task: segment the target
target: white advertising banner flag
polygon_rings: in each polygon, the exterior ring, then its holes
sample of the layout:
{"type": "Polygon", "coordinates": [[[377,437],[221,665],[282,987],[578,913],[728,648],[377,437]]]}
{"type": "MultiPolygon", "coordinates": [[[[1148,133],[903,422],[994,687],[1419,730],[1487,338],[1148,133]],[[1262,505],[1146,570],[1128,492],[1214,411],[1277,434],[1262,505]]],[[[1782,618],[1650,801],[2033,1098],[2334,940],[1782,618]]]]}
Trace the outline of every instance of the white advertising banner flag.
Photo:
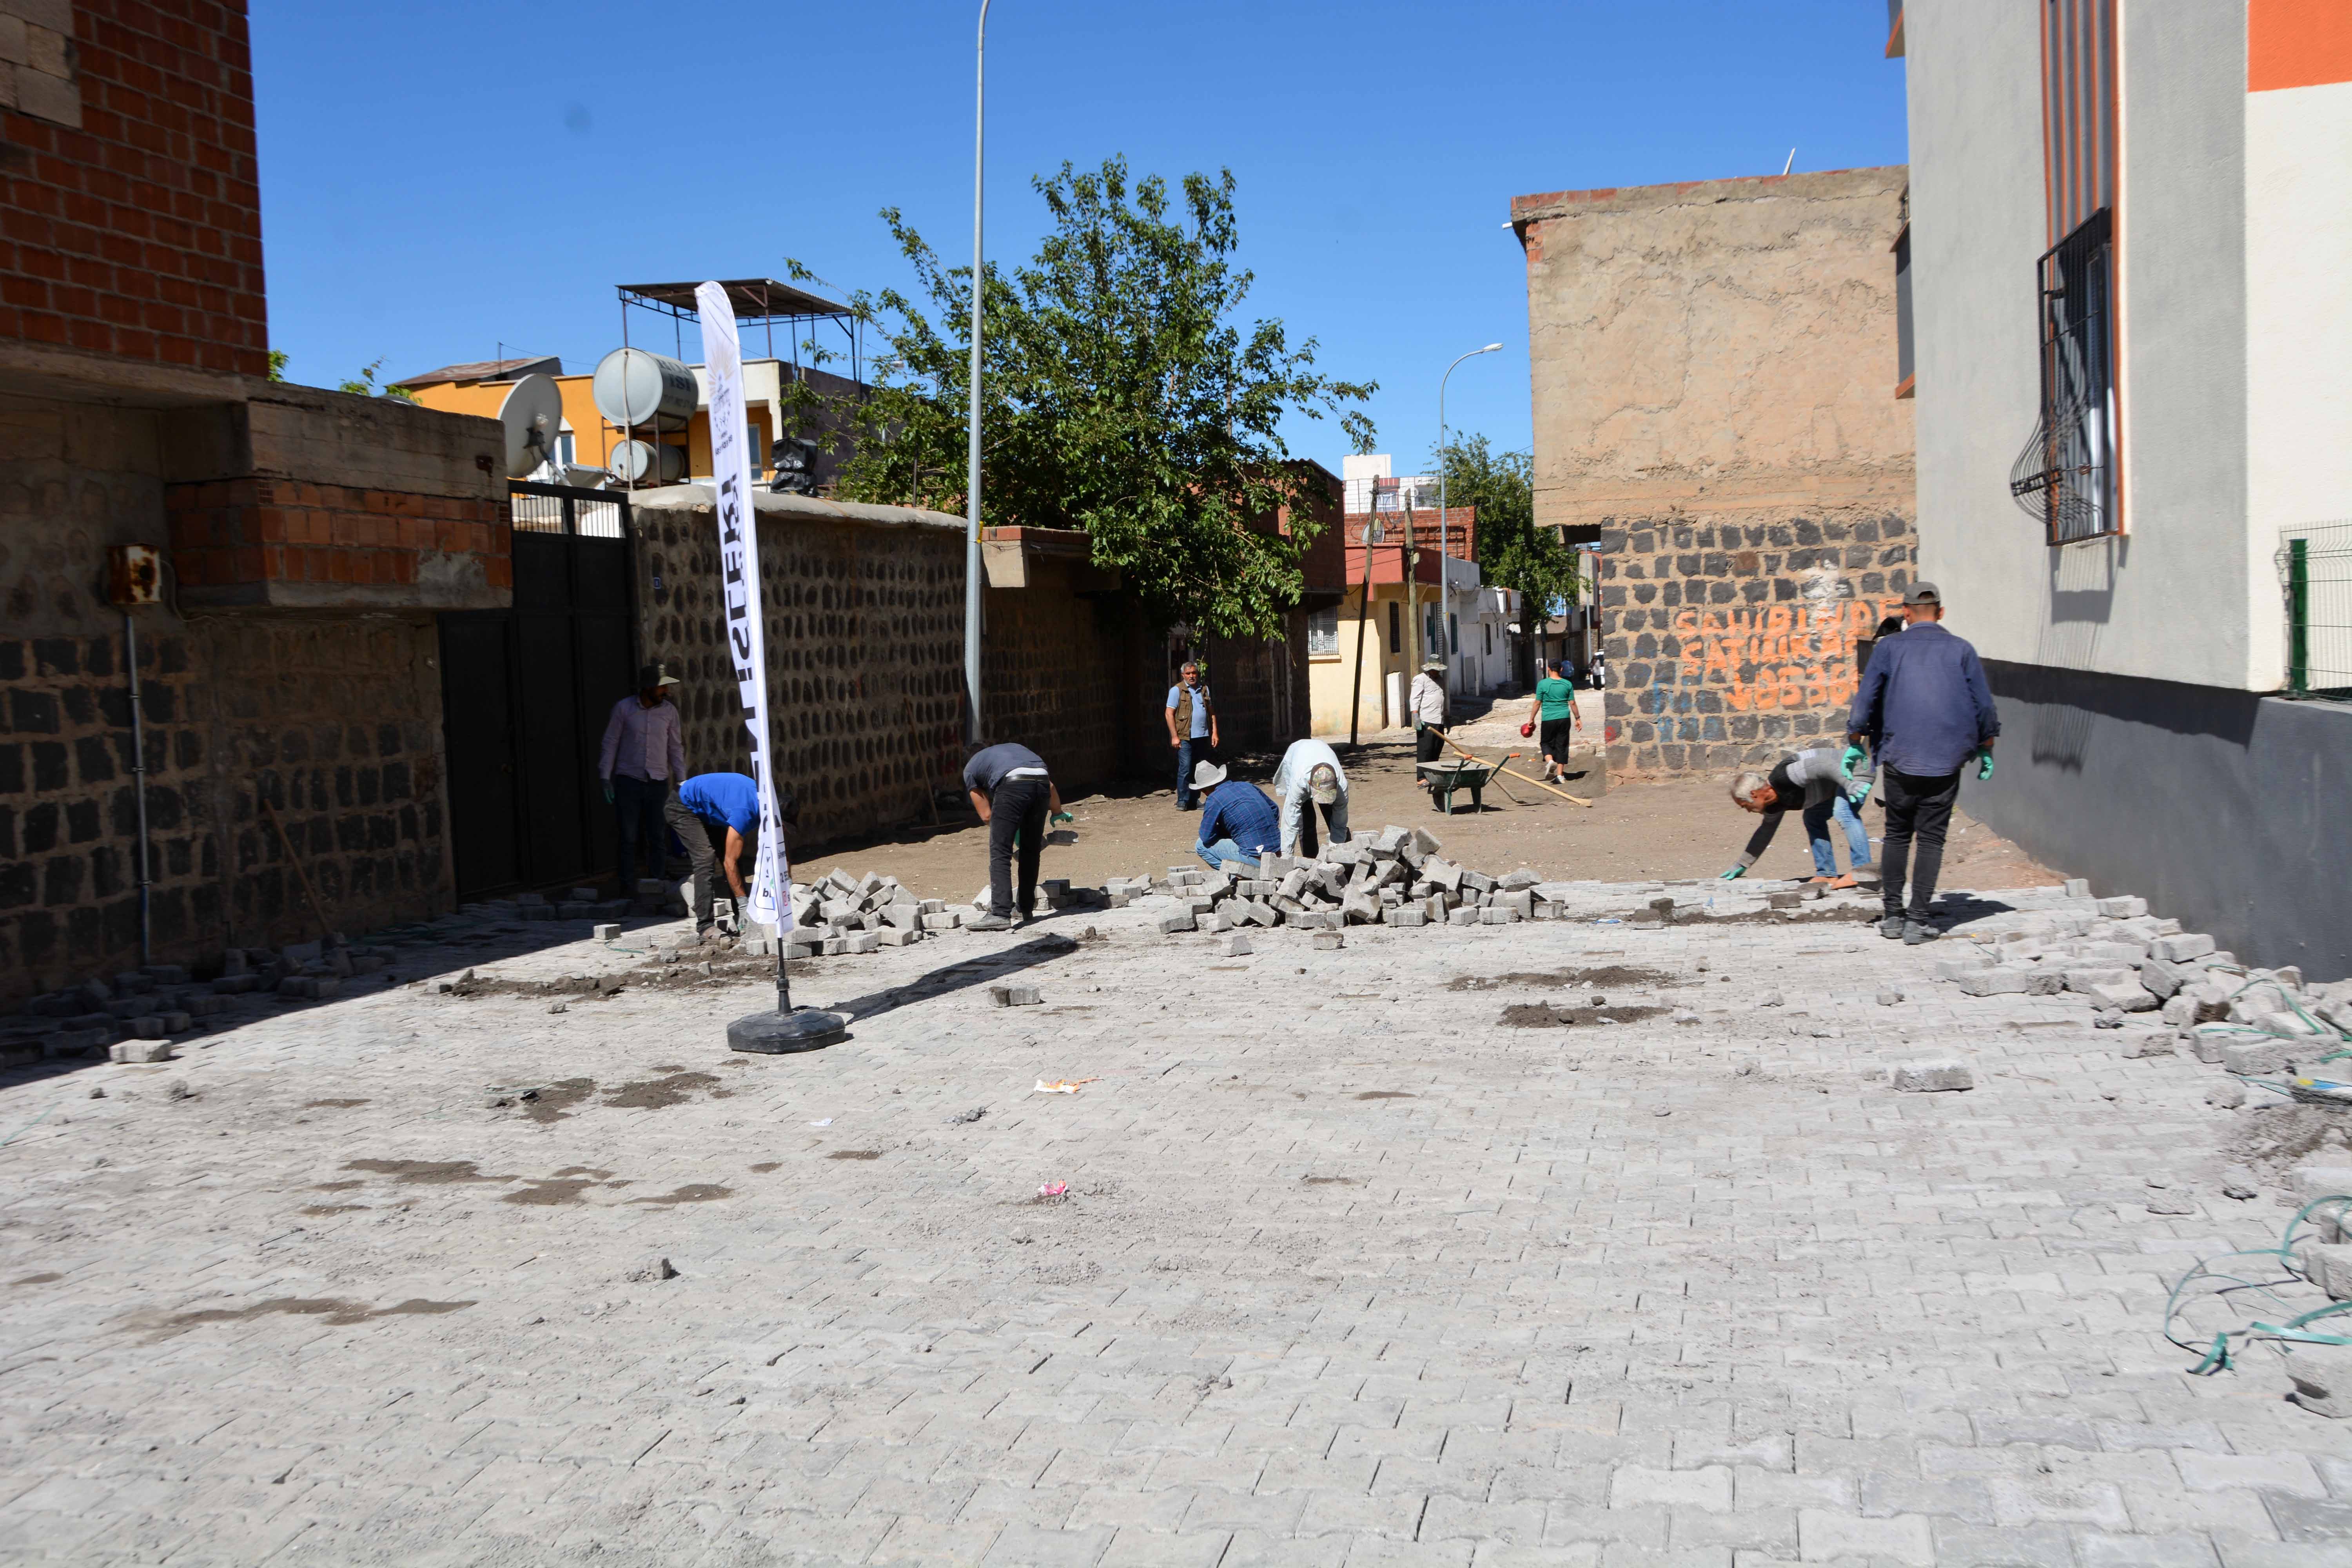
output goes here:
{"type": "Polygon", "coordinates": [[[762,606],[751,461],[737,325],[728,296],[719,283],[700,283],[696,292],[709,384],[709,424],[727,635],[744,724],[749,733],[751,773],[757,787],[761,815],[748,909],[742,917],[781,927],[789,922],[786,866],[771,753],[762,606]]]}

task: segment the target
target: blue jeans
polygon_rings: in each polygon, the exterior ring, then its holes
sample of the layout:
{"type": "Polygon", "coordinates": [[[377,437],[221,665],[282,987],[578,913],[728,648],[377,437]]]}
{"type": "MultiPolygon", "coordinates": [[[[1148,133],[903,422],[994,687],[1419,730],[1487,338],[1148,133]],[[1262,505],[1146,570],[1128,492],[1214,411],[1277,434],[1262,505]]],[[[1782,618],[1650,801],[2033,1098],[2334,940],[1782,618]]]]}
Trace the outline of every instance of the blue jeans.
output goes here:
{"type": "Polygon", "coordinates": [[[1808,807],[1801,813],[1809,841],[1816,874],[1827,879],[1837,876],[1835,854],[1828,828],[1833,817],[1843,829],[1848,843],[1851,868],[1859,870],[1872,864],[1868,833],[1858,814],[1843,795],[1825,804],[1808,807]]]}
{"type": "Polygon", "coordinates": [[[1179,809],[1193,810],[1199,801],[1192,783],[1194,766],[1197,761],[1210,760],[1210,743],[1207,736],[1195,736],[1182,740],[1177,748],[1178,773],[1177,794],[1179,809]]]}
{"type": "Polygon", "coordinates": [[[1226,837],[1210,844],[1196,845],[1196,854],[1213,869],[1232,866],[1255,878],[1259,868],[1257,858],[1239,847],[1235,840],[1226,837]]]}

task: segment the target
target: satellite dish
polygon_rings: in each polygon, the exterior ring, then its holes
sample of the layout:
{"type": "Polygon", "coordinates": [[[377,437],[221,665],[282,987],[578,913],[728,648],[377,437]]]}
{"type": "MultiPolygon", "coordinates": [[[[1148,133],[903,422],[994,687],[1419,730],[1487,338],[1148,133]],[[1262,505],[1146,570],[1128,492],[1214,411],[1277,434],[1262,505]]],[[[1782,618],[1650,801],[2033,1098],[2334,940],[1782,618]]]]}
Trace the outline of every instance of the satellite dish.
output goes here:
{"type": "Polygon", "coordinates": [[[519,380],[504,399],[499,416],[505,431],[506,472],[510,479],[524,479],[556,458],[557,438],[562,421],[562,394],[553,378],[542,374],[532,374],[519,380]]]}

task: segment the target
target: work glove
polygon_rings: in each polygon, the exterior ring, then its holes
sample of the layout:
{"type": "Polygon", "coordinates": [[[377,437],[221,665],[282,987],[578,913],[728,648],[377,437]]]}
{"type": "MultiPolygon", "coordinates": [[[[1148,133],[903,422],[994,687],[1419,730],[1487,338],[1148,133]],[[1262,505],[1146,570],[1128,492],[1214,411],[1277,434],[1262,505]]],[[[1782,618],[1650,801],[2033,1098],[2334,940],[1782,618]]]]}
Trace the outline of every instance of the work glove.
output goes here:
{"type": "Polygon", "coordinates": [[[615,790],[609,779],[603,782],[604,799],[608,805],[615,803],[615,790]]]}
{"type": "Polygon", "coordinates": [[[1865,804],[1874,787],[1874,779],[1865,778],[1853,784],[1847,796],[1850,806],[1858,810],[1865,804]]]}
{"type": "Polygon", "coordinates": [[[1843,752],[1841,762],[1841,770],[1850,780],[1854,770],[1867,760],[1867,752],[1860,744],[1849,744],[1843,752]]]}
{"type": "Polygon", "coordinates": [[[1075,822],[1074,815],[1066,811],[1053,813],[1050,818],[1050,824],[1071,824],[1075,822]]]}
{"type": "Polygon", "coordinates": [[[1983,751],[1979,753],[1979,765],[1977,776],[1980,782],[1990,780],[1994,774],[1994,760],[1992,752],[1989,751],[1983,751]]]}
{"type": "Polygon", "coordinates": [[[1735,866],[1720,874],[1719,879],[1729,880],[1741,879],[1745,876],[1747,868],[1742,866],[1735,866]]]}

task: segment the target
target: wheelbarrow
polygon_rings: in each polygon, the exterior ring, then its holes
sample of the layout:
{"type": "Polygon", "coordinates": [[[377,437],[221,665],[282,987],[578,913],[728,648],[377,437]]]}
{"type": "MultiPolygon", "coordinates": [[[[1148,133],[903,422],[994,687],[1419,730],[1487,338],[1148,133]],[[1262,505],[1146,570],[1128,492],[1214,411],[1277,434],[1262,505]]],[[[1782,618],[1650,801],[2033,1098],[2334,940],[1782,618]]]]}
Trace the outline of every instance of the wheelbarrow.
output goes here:
{"type": "Polygon", "coordinates": [[[1474,813],[1483,809],[1482,791],[1496,772],[1496,765],[1459,761],[1434,761],[1417,764],[1417,773],[1446,815],[1455,814],[1454,796],[1457,792],[1467,791],[1470,798],[1470,808],[1474,813]]]}

